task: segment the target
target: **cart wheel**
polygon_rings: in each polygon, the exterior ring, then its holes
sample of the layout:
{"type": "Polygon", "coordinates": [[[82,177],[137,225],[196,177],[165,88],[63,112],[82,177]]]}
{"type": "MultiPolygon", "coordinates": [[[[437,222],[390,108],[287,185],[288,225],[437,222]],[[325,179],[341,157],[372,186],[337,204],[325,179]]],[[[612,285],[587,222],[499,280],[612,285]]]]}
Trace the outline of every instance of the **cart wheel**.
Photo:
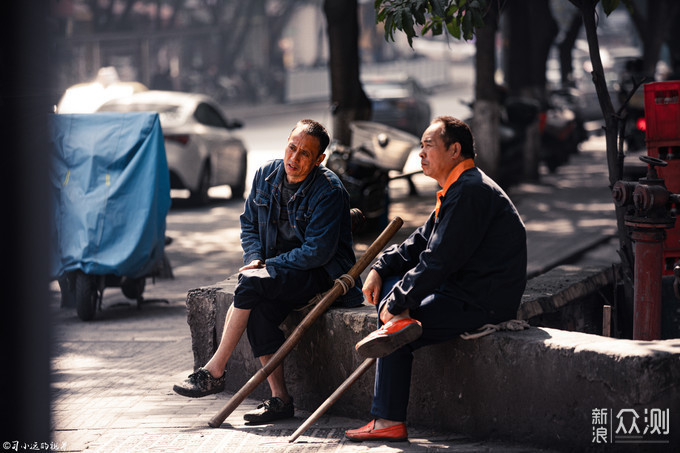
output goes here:
{"type": "Polygon", "coordinates": [[[76,308],[75,291],[74,272],[67,272],[57,279],[60,287],[61,301],[61,308],[76,308]]]}
{"type": "Polygon", "coordinates": [[[139,299],[142,295],[144,291],[145,287],[145,277],[137,278],[123,277],[121,281],[121,288],[122,292],[127,298],[132,299],[139,299]]]}
{"type": "Polygon", "coordinates": [[[96,281],[95,277],[86,274],[78,270],[75,274],[75,296],[77,312],[78,317],[83,321],[88,321],[93,319],[95,315],[97,302],[98,298],[96,281]]]}

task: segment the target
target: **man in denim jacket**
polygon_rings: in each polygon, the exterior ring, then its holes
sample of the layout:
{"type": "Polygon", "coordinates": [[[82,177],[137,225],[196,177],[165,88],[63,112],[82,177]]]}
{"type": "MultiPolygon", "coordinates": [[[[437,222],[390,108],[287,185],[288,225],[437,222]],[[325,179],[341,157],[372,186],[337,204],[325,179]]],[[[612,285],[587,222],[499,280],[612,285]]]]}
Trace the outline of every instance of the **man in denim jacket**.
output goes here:
{"type": "MultiPolygon", "coordinates": [[[[222,339],[216,352],[206,365],[200,368],[181,384],[175,385],[174,390],[183,396],[198,397],[222,391],[224,387],[224,371],[228,360],[245,330],[254,354],[264,366],[284,342],[284,335],[279,326],[292,309],[306,304],[312,297],[330,288],[332,281],[348,271],[355,263],[352,241],[349,197],[340,180],[332,171],[320,165],[330,139],[327,131],[319,122],[301,119],[290,134],[283,159],[267,162],[257,172],[241,218],[241,239],[245,265],[239,269],[239,277],[232,306],[227,313],[222,339]]],[[[282,364],[267,377],[273,396],[244,417],[249,423],[264,423],[294,416],[293,400],[286,389],[282,364]]],[[[339,299],[338,304],[348,307],[361,305],[363,298],[358,284],[339,299]]]]}

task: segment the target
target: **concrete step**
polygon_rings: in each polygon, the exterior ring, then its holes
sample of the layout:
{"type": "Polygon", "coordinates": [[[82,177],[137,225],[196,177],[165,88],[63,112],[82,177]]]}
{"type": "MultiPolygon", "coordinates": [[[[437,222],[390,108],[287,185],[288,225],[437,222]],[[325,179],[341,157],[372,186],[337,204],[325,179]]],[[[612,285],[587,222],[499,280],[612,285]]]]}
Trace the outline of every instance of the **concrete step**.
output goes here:
{"type": "MultiPolygon", "coordinates": [[[[607,408],[615,413],[626,408],[645,415],[653,409],[676,411],[680,404],[680,340],[645,342],[623,340],[555,329],[533,327],[522,332],[499,332],[474,340],[458,339],[416,351],[408,417],[410,423],[482,438],[496,438],[548,446],[559,445],[576,447],[590,444],[595,430],[592,420],[593,410],[607,408]]],[[[352,309],[332,308],[316,321],[285,361],[286,381],[299,409],[313,412],[363,361],[354,350],[355,343],[376,328],[377,318],[373,305],[352,309]]],[[[612,283],[614,270],[606,267],[579,271],[557,268],[536,281],[530,281],[518,316],[529,318],[562,308],[612,283]]],[[[232,301],[236,278],[232,277],[215,285],[190,291],[187,297],[188,321],[191,329],[195,368],[204,365],[215,351],[222,331],[226,312],[232,301]]],[[[347,417],[368,418],[373,388],[372,369],[357,380],[327,412],[347,417]]],[[[227,390],[237,392],[261,367],[253,357],[246,338],[240,342],[227,367],[227,390]]],[[[680,443],[680,419],[670,417],[670,434],[654,439],[680,443]]],[[[288,334],[300,323],[305,313],[295,312],[284,322],[283,329],[288,334]]],[[[267,398],[270,392],[265,383],[252,393],[253,398],[267,398]]]]}

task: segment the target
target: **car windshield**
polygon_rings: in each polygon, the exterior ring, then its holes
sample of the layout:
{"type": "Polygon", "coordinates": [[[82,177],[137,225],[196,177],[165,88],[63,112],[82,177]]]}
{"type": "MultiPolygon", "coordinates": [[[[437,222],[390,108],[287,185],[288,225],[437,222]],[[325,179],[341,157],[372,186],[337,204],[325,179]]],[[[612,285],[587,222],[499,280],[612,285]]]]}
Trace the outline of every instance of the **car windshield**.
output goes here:
{"type": "Polygon", "coordinates": [[[97,110],[100,112],[157,112],[162,126],[168,126],[175,125],[182,122],[182,107],[178,105],[155,103],[136,103],[132,104],[128,103],[107,103],[97,110]]]}

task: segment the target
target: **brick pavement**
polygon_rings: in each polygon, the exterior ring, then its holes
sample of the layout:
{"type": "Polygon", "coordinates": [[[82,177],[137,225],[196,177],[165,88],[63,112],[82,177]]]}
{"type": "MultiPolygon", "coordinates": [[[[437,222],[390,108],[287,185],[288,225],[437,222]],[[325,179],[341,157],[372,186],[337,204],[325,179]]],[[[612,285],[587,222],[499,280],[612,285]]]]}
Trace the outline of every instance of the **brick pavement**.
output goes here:
{"type": "Polygon", "coordinates": [[[412,428],[410,441],[391,445],[375,444],[354,444],[343,439],[344,429],[358,426],[366,421],[325,415],[303,436],[291,445],[287,440],[309,414],[298,410],[295,419],[273,425],[247,426],[242,419],[243,413],[254,408],[258,402],[248,399],[228,418],[220,429],[208,428],[207,421],[221,409],[231,395],[227,393],[196,399],[189,399],[176,395],[171,389],[173,384],[184,378],[191,370],[191,340],[186,323],[184,302],[176,299],[168,304],[149,304],[139,310],[133,305],[118,304],[124,298],[113,291],[95,320],[87,323],[81,322],[70,309],[59,309],[58,296],[55,287],[51,307],[54,323],[54,345],[52,379],[53,439],[64,451],[123,452],[162,452],[231,451],[235,452],[362,451],[434,451],[446,447],[447,451],[528,451],[505,442],[476,441],[454,434],[445,434],[412,428]]]}
{"type": "MultiPolygon", "coordinates": [[[[208,428],[207,422],[230,397],[227,393],[192,400],[175,395],[171,386],[190,372],[192,361],[191,342],[184,303],[190,280],[181,271],[176,279],[146,286],[145,298],[168,298],[168,303],[145,303],[140,310],[133,301],[130,305],[118,290],[106,289],[103,309],[92,322],[82,323],[71,309],[59,308],[58,287],[52,283],[50,307],[53,323],[52,396],[53,440],[67,451],[139,452],[192,451],[274,452],[299,451],[462,451],[547,451],[490,440],[476,441],[454,433],[437,433],[416,426],[410,427],[410,441],[391,444],[372,443],[354,444],[343,439],[343,431],[367,422],[325,415],[293,445],[286,441],[308,414],[298,411],[296,419],[277,424],[257,427],[243,425],[242,413],[255,407],[257,401],[247,400],[226,421],[221,429],[208,428]]],[[[554,265],[555,261],[572,259],[583,251],[581,245],[606,242],[612,233],[613,217],[606,187],[602,141],[596,138],[587,143],[582,153],[573,157],[571,165],[560,169],[557,175],[544,175],[540,183],[521,185],[510,192],[527,224],[531,267],[542,269],[554,265]]],[[[416,178],[422,196],[415,199],[405,197],[405,187],[395,186],[393,214],[407,219],[404,235],[410,227],[420,224],[431,208],[435,187],[426,179],[416,178]]],[[[607,249],[598,259],[611,260],[613,251],[607,249]]]]}

